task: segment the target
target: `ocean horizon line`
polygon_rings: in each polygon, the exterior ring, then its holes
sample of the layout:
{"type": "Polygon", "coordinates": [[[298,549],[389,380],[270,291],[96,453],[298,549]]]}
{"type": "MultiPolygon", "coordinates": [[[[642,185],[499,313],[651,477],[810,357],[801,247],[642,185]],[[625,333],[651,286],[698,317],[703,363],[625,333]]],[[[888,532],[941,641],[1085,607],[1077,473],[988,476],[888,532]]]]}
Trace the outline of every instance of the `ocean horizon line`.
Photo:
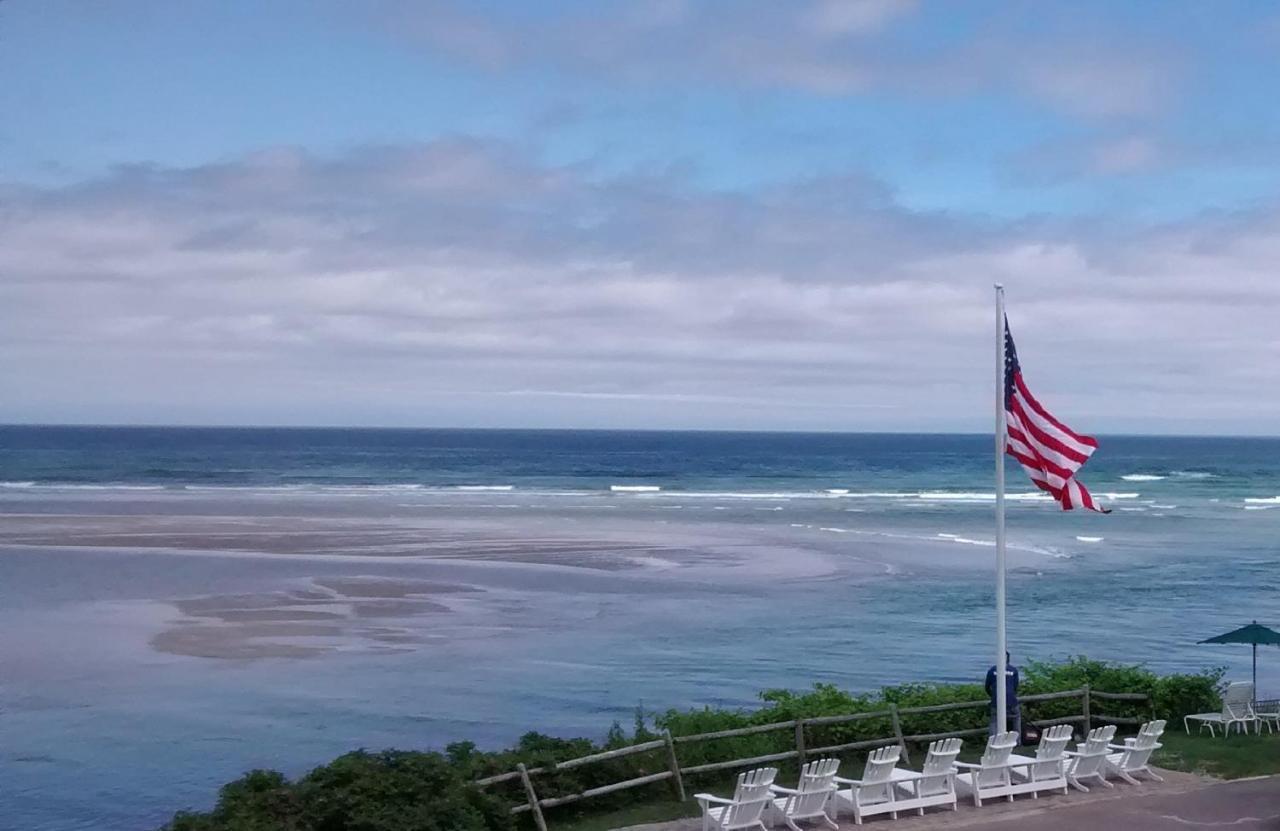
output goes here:
{"type": "MultiPolygon", "coordinates": [[[[348,431],[418,433],[534,433],[553,434],[576,433],[614,434],[721,435],[867,436],[984,437],[992,435],[989,431],[943,430],[818,430],[696,427],[674,428],[632,427],[601,427],[429,426],[289,424],[220,424],[214,423],[186,424],[134,422],[126,423],[62,422],[0,422],[0,430],[15,429],[61,429],[231,431],[327,432],[348,431]]],[[[1092,431],[1092,435],[1099,438],[1140,439],[1148,438],[1169,439],[1241,439],[1280,440],[1280,433],[1205,433],[1153,432],[1147,433],[1092,431]]]]}

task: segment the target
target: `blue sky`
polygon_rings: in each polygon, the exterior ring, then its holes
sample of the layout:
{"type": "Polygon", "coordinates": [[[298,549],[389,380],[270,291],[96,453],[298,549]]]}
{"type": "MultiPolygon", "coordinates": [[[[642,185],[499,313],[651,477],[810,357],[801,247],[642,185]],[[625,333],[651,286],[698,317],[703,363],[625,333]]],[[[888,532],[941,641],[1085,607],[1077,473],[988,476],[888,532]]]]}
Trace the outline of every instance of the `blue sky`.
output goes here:
{"type": "Polygon", "coordinates": [[[1238,404],[1280,353],[1268,321],[1278,299],[1269,276],[1280,172],[1280,116],[1271,79],[1280,77],[1280,11],[1267,2],[915,2],[908,0],[569,2],[80,2],[5,0],[0,10],[0,272],[10,322],[6,353],[21,392],[8,420],[781,427],[810,429],[981,428],[980,394],[956,375],[979,359],[991,280],[1010,282],[1013,317],[1024,316],[1029,366],[1043,349],[1048,385],[1105,429],[1266,433],[1280,403],[1245,413],[1238,404]],[[1079,337],[1110,350],[1106,361],[1069,359],[1079,337]],[[1222,376],[1212,362],[1233,352],[1258,357],[1222,376]],[[191,369],[223,380],[219,396],[193,385],[191,369]],[[912,370],[924,388],[908,394],[888,381],[912,370]],[[918,402],[941,398],[950,406],[922,413],[918,402]],[[757,385],[786,389],[787,407],[757,385]],[[1187,350],[1188,331],[1211,349],[1187,350]],[[1229,289],[1205,303],[1207,284],[1229,289]]]}

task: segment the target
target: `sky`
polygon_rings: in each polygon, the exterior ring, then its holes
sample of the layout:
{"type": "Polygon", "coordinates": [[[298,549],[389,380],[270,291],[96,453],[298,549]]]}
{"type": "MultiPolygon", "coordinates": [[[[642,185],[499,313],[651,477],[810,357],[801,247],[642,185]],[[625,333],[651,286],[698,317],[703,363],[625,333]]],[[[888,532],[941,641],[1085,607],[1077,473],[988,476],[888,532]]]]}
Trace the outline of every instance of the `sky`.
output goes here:
{"type": "Polygon", "coordinates": [[[833,0],[438,1],[236,0],[0,0],[0,422],[960,431],[990,430],[995,382],[994,282],[1007,286],[1009,318],[1027,382],[1060,417],[1082,432],[1257,434],[1280,433],[1280,100],[1280,9],[1273,2],[833,0]]]}

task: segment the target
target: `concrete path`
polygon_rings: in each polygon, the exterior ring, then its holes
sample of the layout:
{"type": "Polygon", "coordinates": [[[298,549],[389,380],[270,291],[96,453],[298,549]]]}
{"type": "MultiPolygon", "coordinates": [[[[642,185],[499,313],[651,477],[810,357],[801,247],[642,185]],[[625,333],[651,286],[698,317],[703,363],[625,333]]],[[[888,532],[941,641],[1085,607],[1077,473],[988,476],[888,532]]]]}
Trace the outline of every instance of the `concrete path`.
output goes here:
{"type": "MultiPolygon", "coordinates": [[[[1092,789],[1088,795],[1074,791],[1067,795],[1043,796],[1036,800],[1021,796],[1014,802],[989,803],[980,809],[964,801],[957,811],[931,811],[923,817],[905,816],[896,821],[884,816],[867,820],[863,826],[855,826],[851,817],[842,817],[841,830],[879,828],[883,831],[927,831],[940,828],[964,828],[973,831],[1176,831],[1223,828],[1233,831],[1280,831],[1280,776],[1224,782],[1178,772],[1160,771],[1166,782],[1133,786],[1120,782],[1111,790],[1092,789]]],[[[686,819],[673,822],[633,827],[617,831],[701,831],[701,819],[686,819]]]]}

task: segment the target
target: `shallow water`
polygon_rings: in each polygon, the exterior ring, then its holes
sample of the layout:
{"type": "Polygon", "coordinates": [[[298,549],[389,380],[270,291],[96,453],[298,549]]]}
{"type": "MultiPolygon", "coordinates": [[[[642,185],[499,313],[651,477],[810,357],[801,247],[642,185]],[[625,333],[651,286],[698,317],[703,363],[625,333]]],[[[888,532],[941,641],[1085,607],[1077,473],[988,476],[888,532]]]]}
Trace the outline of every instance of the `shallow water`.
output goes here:
{"type": "MultiPolygon", "coordinates": [[[[760,689],[828,681],[859,690],[907,680],[961,680],[981,677],[992,650],[990,444],[988,437],[381,431],[234,431],[2,428],[0,437],[0,588],[3,815],[15,828],[153,828],[179,808],[208,806],[221,783],[256,765],[297,773],[353,747],[437,747],[460,738],[496,747],[529,730],[598,736],[639,706],[751,705],[760,689]]],[[[1280,624],[1276,569],[1280,562],[1280,440],[1106,437],[1083,479],[1117,510],[1109,516],[1066,514],[1035,498],[1010,503],[1010,640],[1017,660],[1085,653],[1175,671],[1225,663],[1236,677],[1248,676],[1248,647],[1196,646],[1195,641],[1252,620],[1280,624]]],[[[1263,691],[1280,689],[1280,650],[1263,649],[1258,670],[1263,691]]],[[[1026,495],[1020,472],[1009,469],[1009,483],[1026,495]]]]}

